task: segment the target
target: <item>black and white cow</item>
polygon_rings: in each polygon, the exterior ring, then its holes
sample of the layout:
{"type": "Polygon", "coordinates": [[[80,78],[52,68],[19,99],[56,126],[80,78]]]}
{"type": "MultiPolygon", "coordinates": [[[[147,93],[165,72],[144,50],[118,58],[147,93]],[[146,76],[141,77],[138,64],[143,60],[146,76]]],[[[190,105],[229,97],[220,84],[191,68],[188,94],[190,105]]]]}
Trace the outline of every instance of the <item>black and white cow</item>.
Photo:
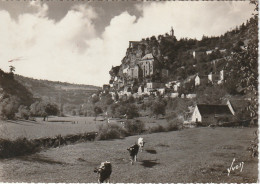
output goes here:
{"type": "Polygon", "coordinates": [[[132,165],[134,164],[132,163],[137,161],[137,156],[139,149],[139,145],[137,144],[135,144],[130,147],[126,149],[129,151],[131,159],[131,163],[132,165]]]}
{"type": "Polygon", "coordinates": [[[109,183],[110,176],[112,172],[112,166],[110,162],[106,161],[107,162],[102,162],[99,168],[95,168],[94,172],[99,174],[98,182],[100,183],[104,183],[105,182],[109,183]]]}

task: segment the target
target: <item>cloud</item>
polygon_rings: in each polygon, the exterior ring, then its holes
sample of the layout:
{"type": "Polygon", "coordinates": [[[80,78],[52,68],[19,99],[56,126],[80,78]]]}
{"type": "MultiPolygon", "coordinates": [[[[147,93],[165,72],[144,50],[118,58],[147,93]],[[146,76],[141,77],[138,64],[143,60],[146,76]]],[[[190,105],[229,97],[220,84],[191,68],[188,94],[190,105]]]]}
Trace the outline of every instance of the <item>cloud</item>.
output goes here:
{"type": "Polygon", "coordinates": [[[83,83],[91,83],[91,80],[87,73],[94,64],[94,62],[90,61],[86,55],[90,40],[94,39],[96,36],[93,20],[97,17],[93,9],[81,6],[75,7],[67,13],[65,17],[58,22],[50,19],[46,16],[48,8],[46,4],[35,4],[31,3],[30,6],[34,6],[39,10],[34,14],[21,14],[16,21],[12,19],[7,11],[0,11],[0,19],[4,26],[1,26],[0,31],[0,42],[1,68],[8,70],[9,65],[8,60],[19,57],[25,57],[26,60],[14,62],[13,64],[16,68],[17,73],[27,76],[44,79],[65,81],[83,83]]]}
{"type": "Polygon", "coordinates": [[[39,1],[30,1],[29,4],[29,6],[34,8],[36,11],[37,16],[42,17],[46,16],[48,11],[48,7],[47,5],[42,3],[39,1]]]}
{"type": "Polygon", "coordinates": [[[13,63],[18,74],[35,78],[86,84],[101,85],[108,82],[109,78],[109,71],[112,65],[119,65],[126,52],[129,40],[140,40],[144,38],[166,33],[173,26],[175,30],[175,34],[177,38],[185,37],[196,38],[200,39],[203,35],[221,35],[231,28],[244,22],[250,17],[253,7],[246,2],[162,2],[143,3],[135,8],[142,12],[142,16],[138,18],[126,12],[112,18],[109,25],[105,29],[102,35],[97,35],[94,23],[96,19],[100,18],[94,9],[89,6],[83,5],[73,6],[62,19],[58,21],[48,18],[48,7],[46,4],[32,1],[30,6],[35,8],[35,13],[26,13],[19,15],[17,20],[12,19],[7,11],[0,11],[0,19],[1,23],[0,32],[0,52],[1,58],[0,63],[0,67],[7,71],[10,64],[8,60],[19,57],[24,57],[26,60],[17,61],[13,63]]]}

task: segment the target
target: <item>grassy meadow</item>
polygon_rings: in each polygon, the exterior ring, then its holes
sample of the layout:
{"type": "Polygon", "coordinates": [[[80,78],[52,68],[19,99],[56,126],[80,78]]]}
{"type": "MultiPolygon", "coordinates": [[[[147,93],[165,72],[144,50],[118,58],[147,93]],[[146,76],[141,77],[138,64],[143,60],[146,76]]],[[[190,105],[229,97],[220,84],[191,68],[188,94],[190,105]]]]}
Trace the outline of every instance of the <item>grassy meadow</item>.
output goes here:
{"type": "MultiPolygon", "coordinates": [[[[62,136],[87,132],[98,131],[99,126],[108,122],[102,117],[97,117],[96,122],[93,117],[80,117],[76,116],[64,117],[53,117],[48,117],[48,121],[45,121],[41,118],[36,118],[36,121],[10,121],[12,120],[6,121],[0,121],[0,138],[10,139],[13,140],[19,138],[26,138],[31,139],[47,137],[54,137],[58,135],[62,135],[62,136]]],[[[157,119],[146,117],[140,117],[139,119],[145,123],[145,129],[159,125],[166,125],[167,123],[165,119],[157,119]]],[[[110,123],[115,124],[122,126],[121,122],[125,121],[125,119],[110,119],[110,123]]]]}
{"type": "Polygon", "coordinates": [[[254,136],[253,133],[257,128],[220,128],[222,127],[208,128],[199,128],[185,129],[181,131],[176,131],[164,133],[157,133],[142,135],[147,143],[146,144],[143,152],[139,153],[137,163],[130,166],[129,155],[126,149],[137,140],[139,136],[132,136],[121,139],[105,141],[98,141],[81,143],[49,149],[33,155],[20,157],[9,159],[0,160],[1,169],[0,176],[0,181],[5,182],[97,182],[97,175],[92,171],[103,161],[111,161],[113,171],[111,177],[111,182],[205,182],[256,182],[258,170],[257,167],[257,158],[251,158],[249,152],[246,150],[254,136]],[[235,157],[234,166],[244,161],[244,166],[242,172],[239,170],[232,170],[229,177],[227,171],[235,157]]]}

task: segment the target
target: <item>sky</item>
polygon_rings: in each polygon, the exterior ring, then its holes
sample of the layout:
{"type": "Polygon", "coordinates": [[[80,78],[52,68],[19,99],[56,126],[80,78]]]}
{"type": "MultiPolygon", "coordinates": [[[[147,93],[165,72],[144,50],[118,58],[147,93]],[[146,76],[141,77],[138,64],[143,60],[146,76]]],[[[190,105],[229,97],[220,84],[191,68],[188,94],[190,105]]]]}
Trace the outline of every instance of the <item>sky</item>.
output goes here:
{"type": "Polygon", "coordinates": [[[10,64],[15,67],[15,73],[21,75],[38,79],[46,79],[48,80],[100,86],[107,83],[110,79],[109,72],[112,66],[118,66],[125,55],[130,40],[137,41],[155,35],[169,33],[172,26],[177,40],[184,37],[201,39],[203,35],[210,36],[218,36],[248,20],[252,15],[254,6],[245,1],[169,1],[163,2],[121,1],[92,1],[10,1],[0,0],[0,68],[8,73],[10,64]],[[11,62],[7,62],[13,59],[17,59],[11,62]]]}

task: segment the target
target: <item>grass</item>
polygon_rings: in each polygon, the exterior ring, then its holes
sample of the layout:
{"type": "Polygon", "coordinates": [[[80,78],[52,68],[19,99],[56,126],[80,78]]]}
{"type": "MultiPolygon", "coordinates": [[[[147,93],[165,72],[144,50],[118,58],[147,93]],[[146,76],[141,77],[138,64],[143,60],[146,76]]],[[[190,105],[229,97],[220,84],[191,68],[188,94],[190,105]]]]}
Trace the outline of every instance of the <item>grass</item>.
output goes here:
{"type": "MultiPolygon", "coordinates": [[[[54,135],[58,133],[54,131],[53,136],[46,136],[46,134],[40,138],[29,137],[25,131],[30,130],[30,128],[24,130],[23,138],[22,136],[15,139],[13,135],[8,133],[7,128],[0,129],[2,137],[5,137],[0,140],[0,158],[8,158],[20,156],[29,155],[38,152],[44,148],[48,148],[61,146],[85,140],[90,140],[94,136],[93,140],[102,140],[121,139],[127,136],[142,134],[145,130],[145,123],[137,119],[133,120],[126,120],[124,124],[114,122],[107,124],[106,121],[100,124],[98,130],[98,134],[90,135],[85,133],[75,132],[75,135],[70,134],[66,134],[71,132],[63,132],[65,134],[56,136],[54,135]]],[[[55,125],[60,125],[60,128],[64,128],[64,122],[68,125],[72,124],[73,129],[75,126],[75,124],[82,125],[82,122],[78,121],[77,117],[71,118],[61,118],[57,119],[53,118],[49,118],[48,122],[41,122],[45,129],[47,127],[52,127],[55,125]]],[[[175,122],[171,122],[167,124],[169,128],[162,128],[166,130],[162,130],[155,127],[149,128],[148,132],[151,133],[156,132],[171,131],[177,128],[175,122]]],[[[34,121],[30,121],[9,121],[8,122],[22,126],[26,123],[32,123],[31,127],[34,127],[40,122],[34,121]]],[[[86,127],[91,128],[90,123],[85,121],[84,128],[86,132],[86,127]]],[[[157,126],[162,127],[161,124],[157,126]]],[[[31,128],[32,133],[33,129],[31,128]]]]}
{"type": "MultiPolygon", "coordinates": [[[[64,136],[68,135],[77,134],[88,132],[98,131],[100,126],[107,124],[103,117],[98,117],[96,122],[93,117],[76,117],[72,116],[70,117],[49,117],[48,122],[44,122],[41,118],[36,118],[36,121],[0,121],[0,138],[14,140],[19,138],[36,139],[46,137],[54,137],[58,135],[64,136]]],[[[147,117],[142,117],[138,119],[145,123],[145,128],[148,129],[153,127],[157,127],[158,125],[167,126],[167,122],[165,119],[161,120],[157,120],[154,124],[155,119],[147,117]]],[[[121,121],[127,121],[124,119],[110,119],[111,124],[117,124],[118,126],[122,126],[121,121]]]]}
{"type": "Polygon", "coordinates": [[[93,117],[51,117],[48,122],[42,121],[42,118],[37,118],[36,121],[0,121],[0,138],[14,140],[20,138],[34,139],[46,137],[54,137],[58,135],[62,135],[63,136],[83,133],[87,132],[98,131],[98,126],[107,122],[103,121],[98,121],[99,119],[98,117],[96,122],[93,117]]]}
{"type": "Polygon", "coordinates": [[[146,142],[143,152],[138,154],[138,161],[134,165],[130,165],[129,154],[126,148],[136,142],[139,136],[132,136],[122,139],[88,142],[65,146],[60,148],[53,148],[37,154],[29,156],[10,159],[0,160],[0,164],[3,169],[0,178],[0,182],[72,182],[97,182],[97,175],[92,171],[95,167],[99,166],[102,161],[111,161],[113,170],[110,182],[138,182],[183,182],[256,182],[258,173],[257,166],[258,161],[257,158],[251,158],[247,148],[254,137],[253,133],[256,128],[229,128],[219,127],[213,128],[205,127],[200,128],[186,129],[180,131],[166,132],[142,135],[146,142]],[[229,177],[227,174],[227,170],[230,166],[234,158],[236,158],[235,165],[244,162],[244,168],[242,172],[237,171],[232,171],[229,177]]]}

